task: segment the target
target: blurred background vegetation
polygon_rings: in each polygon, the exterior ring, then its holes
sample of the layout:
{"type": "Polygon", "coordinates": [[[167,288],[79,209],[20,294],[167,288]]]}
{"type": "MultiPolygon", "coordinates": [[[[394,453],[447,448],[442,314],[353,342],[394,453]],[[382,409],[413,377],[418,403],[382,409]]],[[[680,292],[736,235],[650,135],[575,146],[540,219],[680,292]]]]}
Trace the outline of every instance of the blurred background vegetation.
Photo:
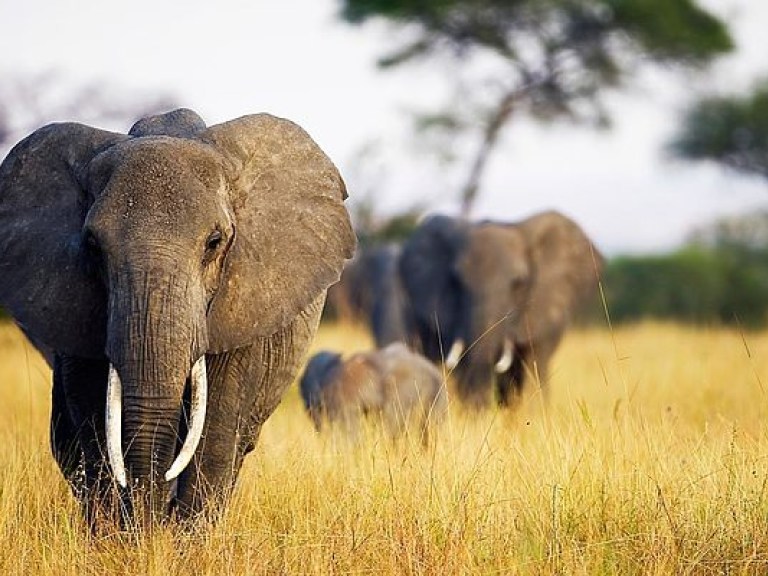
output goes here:
{"type": "MultiPolygon", "coordinates": [[[[719,221],[694,233],[688,243],[678,250],[668,254],[650,255],[618,256],[610,259],[604,273],[603,284],[610,315],[613,321],[622,322],[651,318],[676,320],[690,323],[736,325],[752,328],[764,327],[768,319],[768,211],[739,218],[732,218],[719,221]]],[[[603,318],[602,311],[592,310],[591,319],[603,318]]]]}

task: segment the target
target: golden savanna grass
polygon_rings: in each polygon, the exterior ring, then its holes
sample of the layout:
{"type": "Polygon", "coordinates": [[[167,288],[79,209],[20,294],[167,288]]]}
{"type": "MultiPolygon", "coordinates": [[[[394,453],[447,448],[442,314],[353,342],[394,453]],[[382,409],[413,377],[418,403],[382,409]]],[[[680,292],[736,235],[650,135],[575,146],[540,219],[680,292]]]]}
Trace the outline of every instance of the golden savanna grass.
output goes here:
{"type": "MultiPolygon", "coordinates": [[[[768,333],[743,333],[725,328],[697,329],[650,323],[616,329],[580,329],[571,331],[553,360],[550,405],[545,410],[539,390],[533,390],[515,416],[493,409],[481,414],[465,414],[455,402],[431,449],[423,450],[415,438],[392,443],[371,426],[357,446],[315,435],[294,386],[265,428],[257,451],[247,459],[233,502],[220,525],[195,534],[118,535],[95,540],[83,529],[76,506],[48,450],[49,375],[44,364],[11,325],[0,326],[0,574],[421,574],[768,574],[768,390],[768,333]]],[[[359,349],[370,345],[363,331],[323,326],[314,348],[359,349]]]]}

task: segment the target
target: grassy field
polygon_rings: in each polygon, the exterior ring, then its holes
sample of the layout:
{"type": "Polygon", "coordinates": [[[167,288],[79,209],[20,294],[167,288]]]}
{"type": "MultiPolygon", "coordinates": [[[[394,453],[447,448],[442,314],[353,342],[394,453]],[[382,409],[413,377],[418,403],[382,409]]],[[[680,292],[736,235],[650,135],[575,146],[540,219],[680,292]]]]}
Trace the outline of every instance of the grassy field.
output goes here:
{"type": "MultiPolygon", "coordinates": [[[[693,329],[671,325],[643,324],[614,330],[586,329],[571,331],[553,361],[551,405],[546,411],[535,389],[515,415],[491,410],[479,415],[465,414],[454,404],[432,450],[423,451],[416,441],[388,442],[372,427],[357,448],[315,435],[293,388],[265,428],[258,450],[248,458],[234,500],[223,522],[205,533],[177,536],[162,532],[151,538],[128,534],[95,540],[82,529],[76,506],[49,453],[47,435],[50,383],[46,366],[10,325],[0,325],[0,574],[100,575],[105,574],[627,574],[768,574],[768,333],[742,333],[725,329],[693,329]]],[[[323,328],[314,347],[350,350],[366,347],[368,339],[361,331],[323,328]]]]}

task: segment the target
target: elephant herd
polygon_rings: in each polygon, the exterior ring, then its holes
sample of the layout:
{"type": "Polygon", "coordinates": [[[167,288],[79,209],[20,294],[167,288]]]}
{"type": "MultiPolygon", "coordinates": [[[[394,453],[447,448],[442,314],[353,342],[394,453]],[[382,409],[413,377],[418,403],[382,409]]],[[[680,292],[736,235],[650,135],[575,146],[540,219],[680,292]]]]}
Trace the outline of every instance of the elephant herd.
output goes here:
{"type": "MultiPolygon", "coordinates": [[[[320,320],[326,294],[355,252],[356,240],[345,205],[346,187],[336,167],[304,130],[292,122],[263,113],[209,126],[192,110],[182,109],[137,121],[126,135],[74,123],[49,124],[17,143],[0,166],[0,303],[52,367],[50,438],[54,459],[80,501],[90,527],[150,525],[173,518],[185,525],[218,517],[230,498],[245,456],[254,449],[263,425],[301,369],[320,320]]],[[[529,371],[546,381],[546,366],[574,310],[596,285],[601,260],[581,229],[560,214],[546,213],[516,224],[470,223],[441,216],[426,220],[403,246],[358,253],[328,298],[341,310],[367,317],[376,336],[377,350],[343,358],[330,351],[311,358],[300,383],[310,417],[320,426],[326,415],[352,428],[360,410],[378,412],[393,432],[402,428],[410,413],[422,423],[446,411],[445,382],[437,365],[444,361],[454,373],[459,398],[476,407],[489,402],[494,379],[499,402],[514,404],[529,371]]]]}
{"type": "Polygon", "coordinates": [[[596,290],[603,259],[579,226],[558,212],[543,212],[517,223],[482,222],[472,223],[444,216],[432,216],[423,221],[401,246],[388,244],[360,250],[345,269],[340,281],[329,290],[328,305],[338,317],[360,320],[369,326],[378,348],[400,341],[438,365],[444,365],[452,375],[460,401],[477,409],[495,400],[502,406],[515,406],[520,400],[526,379],[537,380],[546,395],[549,360],[557,347],[571,318],[596,290]]]}

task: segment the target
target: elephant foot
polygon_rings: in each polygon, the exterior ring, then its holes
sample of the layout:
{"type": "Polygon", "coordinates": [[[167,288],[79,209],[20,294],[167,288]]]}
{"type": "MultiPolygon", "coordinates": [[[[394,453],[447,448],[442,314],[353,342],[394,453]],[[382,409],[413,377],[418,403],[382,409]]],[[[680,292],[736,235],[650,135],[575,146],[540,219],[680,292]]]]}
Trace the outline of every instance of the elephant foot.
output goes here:
{"type": "Polygon", "coordinates": [[[173,498],[168,486],[153,489],[131,488],[126,489],[118,486],[112,477],[104,474],[94,477],[86,476],[85,481],[77,484],[69,482],[80,503],[81,511],[87,527],[93,536],[99,538],[122,533],[141,534],[150,534],[156,529],[169,525],[173,516],[173,498]]]}
{"type": "Polygon", "coordinates": [[[516,391],[498,396],[498,406],[503,409],[513,412],[518,410],[522,403],[522,394],[516,391]]]}
{"type": "Polygon", "coordinates": [[[481,411],[489,407],[491,403],[490,395],[489,391],[481,391],[475,390],[463,392],[459,389],[459,397],[463,406],[470,411],[481,411]]]}

